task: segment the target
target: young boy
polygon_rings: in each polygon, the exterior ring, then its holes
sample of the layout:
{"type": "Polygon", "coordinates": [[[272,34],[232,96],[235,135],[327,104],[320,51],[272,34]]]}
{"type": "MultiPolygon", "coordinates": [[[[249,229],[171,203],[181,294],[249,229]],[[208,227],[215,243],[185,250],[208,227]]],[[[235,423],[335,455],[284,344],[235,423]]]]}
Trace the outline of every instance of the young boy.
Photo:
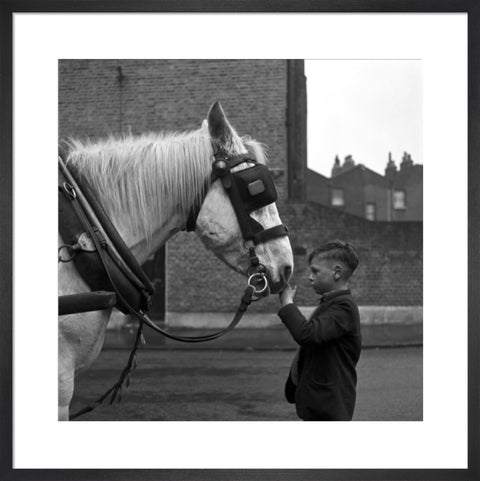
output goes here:
{"type": "Polygon", "coordinates": [[[356,365],[359,359],[361,348],[360,322],[358,308],[348,289],[348,282],[359,263],[353,245],[339,241],[333,241],[311,252],[309,259],[310,272],[309,280],[315,292],[321,295],[320,304],[307,321],[293,302],[297,289],[287,286],[279,295],[283,307],[279,310],[278,314],[296,342],[300,345],[285,386],[285,394],[288,402],[295,403],[298,416],[303,420],[334,421],[346,421],[352,419],[356,397],[356,365]]]}

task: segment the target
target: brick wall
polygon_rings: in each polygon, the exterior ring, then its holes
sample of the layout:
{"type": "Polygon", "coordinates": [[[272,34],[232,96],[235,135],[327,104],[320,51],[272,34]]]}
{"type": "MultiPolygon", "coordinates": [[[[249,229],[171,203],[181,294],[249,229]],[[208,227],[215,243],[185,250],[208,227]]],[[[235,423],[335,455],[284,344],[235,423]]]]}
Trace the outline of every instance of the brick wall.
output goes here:
{"type": "Polygon", "coordinates": [[[199,128],[211,104],[216,100],[220,101],[232,125],[240,135],[250,135],[269,146],[270,166],[284,168],[286,161],[285,116],[286,102],[286,61],[282,60],[147,60],[61,60],[59,64],[59,136],[63,137],[72,135],[97,137],[120,131],[138,133],[150,130],[189,130],[199,128]],[[119,80],[118,66],[122,69],[123,80],[119,80]]]}
{"type": "MultiPolygon", "coordinates": [[[[300,305],[309,305],[316,301],[315,294],[308,285],[308,254],[321,243],[337,238],[349,241],[356,245],[360,261],[359,266],[351,281],[351,289],[360,305],[414,306],[423,304],[423,254],[422,250],[423,224],[418,222],[393,223],[383,222],[371,222],[353,215],[339,213],[331,208],[313,203],[283,203],[278,203],[282,221],[288,225],[295,256],[295,271],[292,283],[298,285],[297,300],[300,305]]],[[[206,312],[211,311],[229,312],[236,307],[245,286],[244,278],[232,271],[203,247],[195,235],[182,233],[167,243],[168,259],[174,269],[169,269],[167,283],[167,310],[175,312],[192,311],[206,312]]],[[[275,312],[279,305],[277,295],[252,305],[250,312],[275,312]]]]}
{"type": "Polygon", "coordinates": [[[283,219],[290,224],[291,241],[295,254],[295,281],[299,287],[298,294],[298,302],[304,306],[315,300],[315,294],[311,292],[307,282],[308,266],[308,254],[320,244],[336,238],[351,242],[357,247],[360,264],[351,280],[351,289],[360,305],[411,306],[423,304],[423,224],[419,222],[394,223],[388,222],[374,222],[349,214],[342,214],[331,208],[313,203],[306,204],[292,204],[283,206],[281,211],[283,219]]]}
{"type": "MultiPolygon", "coordinates": [[[[283,60],[147,60],[64,60],[59,63],[59,136],[102,136],[109,133],[130,130],[135,133],[151,130],[185,130],[198,128],[213,101],[220,100],[229,119],[240,135],[248,134],[269,146],[269,166],[275,169],[279,198],[278,206],[282,220],[289,226],[295,253],[296,268],[294,282],[299,285],[298,302],[307,306],[316,300],[306,283],[306,260],[308,252],[320,243],[337,237],[354,241],[358,247],[361,262],[352,282],[352,288],[359,302],[365,305],[422,305],[422,223],[389,223],[371,222],[312,203],[286,203],[286,177],[287,133],[286,119],[287,99],[287,62],[283,60]]],[[[167,243],[166,276],[166,310],[171,312],[198,311],[230,312],[236,308],[245,286],[245,279],[231,270],[206,250],[193,233],[180,233],[167,243]]],[[[252,305],[250,312],[274,312],[278,307],[277,295],[252,305]]]]}

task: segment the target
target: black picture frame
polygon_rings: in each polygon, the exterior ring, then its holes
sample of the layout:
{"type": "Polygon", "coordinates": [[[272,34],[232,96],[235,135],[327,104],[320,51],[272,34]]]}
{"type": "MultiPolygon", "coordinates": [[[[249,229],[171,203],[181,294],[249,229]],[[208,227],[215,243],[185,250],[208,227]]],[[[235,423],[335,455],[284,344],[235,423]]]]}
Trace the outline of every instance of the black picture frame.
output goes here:
{"type": "MultiPolygon", "coordinates": [[[[480,159],[480,48],[480,2],[475,0],[371,0],[360,2],[356,0],[304,0],[294,1],[245,0],[233,2],[222,0],[138,0],[134,2],[122,0],[102,1],[80,0],[41,0],[0,1],[0,56],[1,114],[0,211],[0,275],[1,279],[0,300],[0,479],[5,480],[129,480],[224,480],[372,480],[480,480],[479,440],[480,424],[479,370],[480,364],[479,348],[480,329],[477,317],[480,310],[479,282],[480,218],[480,159]],[[12,329],[13,325],[12,288],[13,211],[12,188],[12,117],[12,20],[14,12],[110,12],[251,12],[360,12],[409,13],[468,12],[468,170],[469,174],[468,195],[468,281],[469,285],[468,326],[469,333],[468,342],[468,469],[461,470],[413,469],[374,469],[356,470],[348,469],[264,470],[230,469],[181,469],[149,470],[145,469],[55,470],[12,469],[12,329]]],[[[285,439],[285,443],[293,443],[297,440],[285,439]]]]}

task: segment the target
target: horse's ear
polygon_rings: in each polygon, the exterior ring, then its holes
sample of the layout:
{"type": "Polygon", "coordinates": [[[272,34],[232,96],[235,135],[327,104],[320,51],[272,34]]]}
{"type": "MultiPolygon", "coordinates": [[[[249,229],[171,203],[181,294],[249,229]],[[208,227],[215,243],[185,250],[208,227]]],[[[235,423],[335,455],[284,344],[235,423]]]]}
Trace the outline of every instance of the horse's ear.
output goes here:
{"type": "Polygon", "coordinates": [[[232,142],[233,134],[234,136],[233,130],[226,117],[222,107],[217,100],[210,108],[207,118],[210,137],[215,145],[219,147],[225,147],[232,142]]]}

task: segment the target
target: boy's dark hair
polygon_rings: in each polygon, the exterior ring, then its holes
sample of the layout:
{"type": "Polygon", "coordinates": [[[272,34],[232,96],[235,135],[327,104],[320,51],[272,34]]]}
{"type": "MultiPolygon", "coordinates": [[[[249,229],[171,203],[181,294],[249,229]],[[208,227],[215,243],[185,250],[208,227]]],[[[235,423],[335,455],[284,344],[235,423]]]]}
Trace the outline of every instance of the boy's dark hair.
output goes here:
{"type": "Polygon", "coordinates": [[[323,245],[311,252],[308,258],[310,265],[315,257],[338,260],[342,262],[349,270],[351,276],[359,264],[355,248],[353,245],[336,239],[335,241],[329,242],[323,245]]]}

